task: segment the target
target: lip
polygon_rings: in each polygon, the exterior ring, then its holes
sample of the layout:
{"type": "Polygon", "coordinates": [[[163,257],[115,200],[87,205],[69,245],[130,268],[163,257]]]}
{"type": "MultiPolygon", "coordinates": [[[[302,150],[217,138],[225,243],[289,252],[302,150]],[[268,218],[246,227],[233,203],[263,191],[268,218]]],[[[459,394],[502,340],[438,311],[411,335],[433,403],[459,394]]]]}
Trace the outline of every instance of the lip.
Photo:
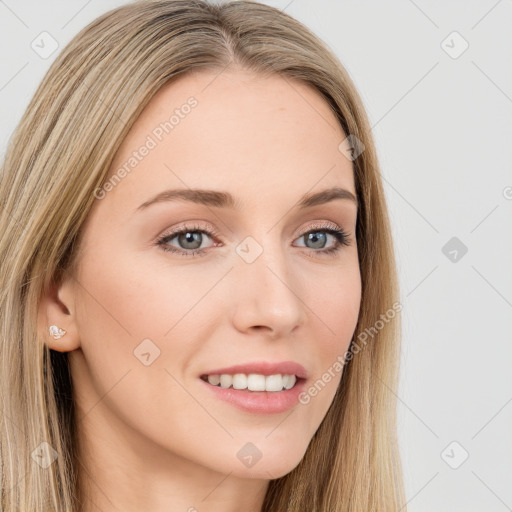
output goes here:
{"type": "Polygon", "coordinates": [[[216,397],[243,411],[258,414],[276,414],[284,412],[292,408],[298,403],[300,394],[306,388],[307,370],[301,365],[292,361],[286,361],[278,363],[260,362],[250,363],[212,370],[200,376],[243,373],[247,374],[254,373],[266,375],[283,374],[294,374],[298,379],[291,389],[274,392],[260,391],[236,390],[232,388],[223,388],[209,384],[206,380],[199,378],[200,382],[216,397]]]}
{"type": "Polygon", "coordinates": [[[229,367],[211,370],[202,374],[203,375],[215,375],[228,374],[233,375],[237,373],[241,373],[248,374],[253,373],[262,374],[267,376],[277,374],[288,375],[292,374],[301,379],[307,379],[308,375],[306,369],[301,364],[291,361],[276,362],[274,363],[266,361],[260,361],[244,364],[236,365],[229,367]]]}
{"type": "Polygon", "coordinates": [[[213,395],[220,399],[245,412],[260,414],[275,414],[282,413],[292,408],[298,403],[300,394],[305,389],[306,383],[306,379],[298,379],[292,389],[274,392],[260,391],[236,390],[232,388],[222,388],[218,386],[214,386],[201,379],[198,379],[213,395]]]}

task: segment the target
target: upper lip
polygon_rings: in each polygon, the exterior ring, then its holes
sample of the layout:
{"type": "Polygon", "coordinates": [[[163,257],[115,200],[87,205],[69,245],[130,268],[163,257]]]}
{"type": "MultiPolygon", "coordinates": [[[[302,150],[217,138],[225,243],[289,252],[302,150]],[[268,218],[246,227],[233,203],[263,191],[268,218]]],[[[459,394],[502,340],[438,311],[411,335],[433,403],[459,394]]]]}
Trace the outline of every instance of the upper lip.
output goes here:
{"type": "Polygon", "coordinates": [[[228,374],[233,375],[239,373],[248,374],[255,373],[253,374],[273,375],[277,374],[288,375],[294,375],[299,378],[307,378],[307,371],[302,365],[293,361],[272,362],[264,361],[256,362],[236,365],[228,367],[211,370],[202,375],[215,375],[228,374]]]}

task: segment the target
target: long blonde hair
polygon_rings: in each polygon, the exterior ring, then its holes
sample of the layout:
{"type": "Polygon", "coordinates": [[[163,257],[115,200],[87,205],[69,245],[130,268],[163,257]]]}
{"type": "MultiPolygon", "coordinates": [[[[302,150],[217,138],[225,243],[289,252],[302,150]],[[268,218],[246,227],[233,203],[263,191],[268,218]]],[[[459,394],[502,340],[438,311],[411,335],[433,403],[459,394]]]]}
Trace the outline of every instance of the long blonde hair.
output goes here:
{"type": "Polygon", "coordinates": [[[342,378],[332,404],[299,465],[283,477],[270,481],[262,512],[367,512],[406,511],[396,428],[396,405],[401,331],[399,314],[376,330],[375,323],[400,300],[390,225],[373,138],[363,104],[348,74],[331,50],[302,24],[276,8],[245,0],[216,5],[199,0],[140,0],[106,12],[79,32],[57,57],[43,79],[10,140],[0,174],[0,325],[0,389],[2,409],[0,417],[1,510],[62,511],[80,510],[84,503],[77,484],[80,468],[77,445],[72,386],[66,353],[50,350],[44,341],[48,333],[38,332],[37,311],[43,292],[65,272],[74,272],[82,226],[95,199],[94,190],[102,185],[118,148],[146,104],[166,82],[190,70],[221,70],[232,64],[265,75],[274,73],[306,82],[321,93],[339,121],[344,133],[358,138],[365,150],[352,161],[359,207],[356,233],[362,282],[361,310],[354,338],[366,342],[345,364],[342,378]],[[59,454],[47,469],[35,463],[33,453],[45,441],[59,454]]]}

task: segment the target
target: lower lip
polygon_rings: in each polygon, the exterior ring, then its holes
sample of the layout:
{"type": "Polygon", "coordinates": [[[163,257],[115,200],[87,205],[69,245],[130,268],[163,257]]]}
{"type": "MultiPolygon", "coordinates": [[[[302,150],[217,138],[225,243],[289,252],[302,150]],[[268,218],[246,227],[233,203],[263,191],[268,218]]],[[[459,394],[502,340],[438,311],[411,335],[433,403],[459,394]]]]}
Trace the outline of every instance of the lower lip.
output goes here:
{"type": "Polygon", "coordinates": [[[203,384],[213,393],[219,398],[229,403],[235,407],[246,412],[261,414],[275,414],[284,412],[290,409],[298,403],[299,396],[305,387],[305,379],[301,379],[297,380],[293,388],[277,392],[238,390],[231,388],[222,388],[219,386],[214,386],[205,381],[200,379],[203,384]]]}

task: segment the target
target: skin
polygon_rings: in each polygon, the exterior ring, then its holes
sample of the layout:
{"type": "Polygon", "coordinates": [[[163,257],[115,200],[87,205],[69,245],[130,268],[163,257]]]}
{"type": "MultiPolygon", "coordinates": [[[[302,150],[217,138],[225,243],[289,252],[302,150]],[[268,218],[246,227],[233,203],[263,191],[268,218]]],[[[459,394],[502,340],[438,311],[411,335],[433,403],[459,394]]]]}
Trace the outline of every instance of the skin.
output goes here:
{"type": "MultiPolygon", "coordinates": [[[[301,211],[294,207],[302,195],[339,185],[356,195],[351,162],[337,148],[345,136],[329,106],[315,90],[297,81],[276,76],[266,78],[238,69],[221,72],[195,72],[165,86],[155,95],[131,129],[115,157],[110,176],[146,141],[148,135],[192,95],[199,103],[105,198],[96,200],[83,228],[83,244],[76,276],[67,275],[43,299],[40,312],[44,327],[55,324],[68,332],[60,341],[47,336],[50,349],[68,351],[77,407],[81,458],[81,485],[87,495],[86,511],[259,511],[270,479],[281,477],[297,467],[330,405],[341,377],[341,371],[306,405],[300,403],[284,413],[266,415],[244,412],[208,393],[198,376],[211,369],[255,361],[297,361],[307,369],[309,387],[347,350],[357,323],[361,296],[361,283],[355,235],[357,204],[348,200],[337,200],[301,211]],[[134,214],[135,208],[164,190],[178,188],[203,188],[230,192],[242,203],[239,211],[178,201],[160,202],[134,214]],[[163,251],[156,243],[157,238],[186,223],[209,231],[213,227],[218,235],[201,234],[205,254],[188,257],[163,251]],[[338,245],[334,236],[320,229],[326,244],[313,244],[306,235],[317,222],[333,224],[348,233],[350,243],[333,255],[322,255],[320,250],[338,245]],[[264,249],[256,260],[248,264],[234,249],[249,235],[264,249]],[[160,355],[147,367],[134,354],[134,349],[147,337],[160,349],[160,355]],[[263,457],[252,467],[244,466],[235,454],[249,441],[258,447],[263,457]]],[[[177,237],[166,244],[187,253],[193,244],[177,237]]]]}

